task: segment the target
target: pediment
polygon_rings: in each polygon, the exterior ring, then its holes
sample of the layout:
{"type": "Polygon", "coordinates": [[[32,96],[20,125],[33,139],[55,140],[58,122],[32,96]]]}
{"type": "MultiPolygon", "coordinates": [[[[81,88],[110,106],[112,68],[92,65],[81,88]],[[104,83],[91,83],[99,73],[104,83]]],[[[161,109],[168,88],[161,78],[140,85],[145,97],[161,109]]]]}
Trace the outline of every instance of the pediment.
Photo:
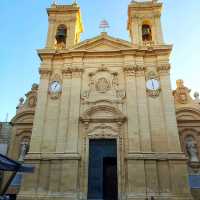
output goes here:
{"type": "Polygon", "coordinates": [[[124,40],[118,39],[107,35],[107,34],[103,34],[95,38],[88,40],[82,42],[75,46],[72,50],[75,51],[83,50],[88,51],[116,51],[124,49],[130,49],[132,48],[132,44],[129,42],[124,40]]]}

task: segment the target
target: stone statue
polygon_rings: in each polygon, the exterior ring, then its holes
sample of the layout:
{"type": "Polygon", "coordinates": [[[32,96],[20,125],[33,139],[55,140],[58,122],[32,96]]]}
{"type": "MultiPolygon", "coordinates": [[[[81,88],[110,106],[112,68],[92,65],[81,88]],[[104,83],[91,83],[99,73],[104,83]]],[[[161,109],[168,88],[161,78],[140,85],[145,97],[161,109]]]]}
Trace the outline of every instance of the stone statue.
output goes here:
{"type": "Polygon", "coordinates": [[[17,105],[16,110],[19,111],[24,105],[24,98],[22,96],[19,100],[19,104],[17,105]]]}
{"type": "Polygon", "coordinates": [[[199,104],[200,102],[199,94],[200,93],[196,92],[194,94],[195,101],[194,99],[195,103],[199,104]]]}
{"type": "Polygon", "coordinates": [[[23,161],[25,157],[29,150],[29,145],[28,141],[23,141],[21,144],[20,152],[19,161],[23,161]]]}
{"type": "Polygon", "coordinates": [[[174,90],[173,94],[175,97],[176,102],[179,103],[184,104],[188,103],[189,99],[190,100],[189,96],[190,98],[189,94],[191,91],[191,90],[184,86],[184,84],[183,80],[179,79],[181,80],[177,80],[176,83],[177,87],[175,91],[174,90]]]}
{"type": "Polygon", "coordinates": [[[186,142],[186,146],[187,152],[189,156],[190,161],[193,162],[199,162],[197,147],[193,138],[189,137],[186,142]]]}

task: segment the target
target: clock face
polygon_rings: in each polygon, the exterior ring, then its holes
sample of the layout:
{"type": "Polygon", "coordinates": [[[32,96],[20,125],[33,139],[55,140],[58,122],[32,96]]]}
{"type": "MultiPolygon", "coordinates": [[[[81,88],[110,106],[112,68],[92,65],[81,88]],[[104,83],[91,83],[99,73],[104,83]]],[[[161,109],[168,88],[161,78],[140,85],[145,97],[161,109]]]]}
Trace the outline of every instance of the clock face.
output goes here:
{"type": "Polygon", "coordinates": [[[52,93],[57,93],[61,92],[62,88],[62,87],[59,81],[54,81],[50,84],[49,89],[49,91],[52,93]]]}
{"type": "Polygon", "coordinates": [[[160,84],[158,80],[154,79],[151,79],[147,81],[146,84],[147,89],[150,90],[154,91],[160,89],[160,84]]]}

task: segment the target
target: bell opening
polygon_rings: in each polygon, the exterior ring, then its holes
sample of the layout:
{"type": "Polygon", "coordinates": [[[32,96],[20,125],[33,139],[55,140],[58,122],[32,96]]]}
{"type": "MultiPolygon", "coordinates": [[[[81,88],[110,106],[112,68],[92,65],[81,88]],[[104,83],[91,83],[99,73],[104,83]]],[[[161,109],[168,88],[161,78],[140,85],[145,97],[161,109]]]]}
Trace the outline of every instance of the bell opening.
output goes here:
{"type": "Polygon", "coordinates": [[[152,36],[151,27],[147,24],[143,24],[142,27],[142,40],[145,41],[152,41],[152,36]]]}

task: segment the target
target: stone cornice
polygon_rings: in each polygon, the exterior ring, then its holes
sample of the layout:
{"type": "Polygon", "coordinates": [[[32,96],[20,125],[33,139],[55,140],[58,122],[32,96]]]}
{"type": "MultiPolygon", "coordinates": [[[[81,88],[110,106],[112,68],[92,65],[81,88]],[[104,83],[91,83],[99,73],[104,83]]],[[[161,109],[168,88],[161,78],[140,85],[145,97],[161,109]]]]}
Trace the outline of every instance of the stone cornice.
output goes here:
{"type": "Polygon", "coordinates": [[[138,153],[132,152],[134,153],[129,153],[126,157],[127,160],[162,160],[160,161],[169,160],[184,161],[188,160],[187,159],[184,153],[152,153],[154,152],[150,153],[142,153],[144,152],[139,153],[138,151],[138,153]]]}
{"type": "Polygon", "coordinates": [[[29,160],[28,161],[34,160],[32,161],[36,160],[41,161],[42,159],[42,161],[59,160],[79,160],[81,159],[80,154],[76,153],[36,153],[30,152],[26,157],[25,161],[29,160]]]}
{"type": "Polygon", "coordinates": [[[95,56],[104,57],[116,56],[135,55],[142,56],[161,55],[168,55],[170,54],[172,49],[172,45],[155,45],[150,48],[149,48],[145,46],[141,46],[130,48],[119,49],[106,51],[102,50],[103,51],[93,51],[84,49],[82,50],[75,50],[65,49],[61,50],[49,49],[41,49],[37,51],[39,56],[41,60],[47,59],[60,58],[84,57],[97,57],[95,56]]]}

